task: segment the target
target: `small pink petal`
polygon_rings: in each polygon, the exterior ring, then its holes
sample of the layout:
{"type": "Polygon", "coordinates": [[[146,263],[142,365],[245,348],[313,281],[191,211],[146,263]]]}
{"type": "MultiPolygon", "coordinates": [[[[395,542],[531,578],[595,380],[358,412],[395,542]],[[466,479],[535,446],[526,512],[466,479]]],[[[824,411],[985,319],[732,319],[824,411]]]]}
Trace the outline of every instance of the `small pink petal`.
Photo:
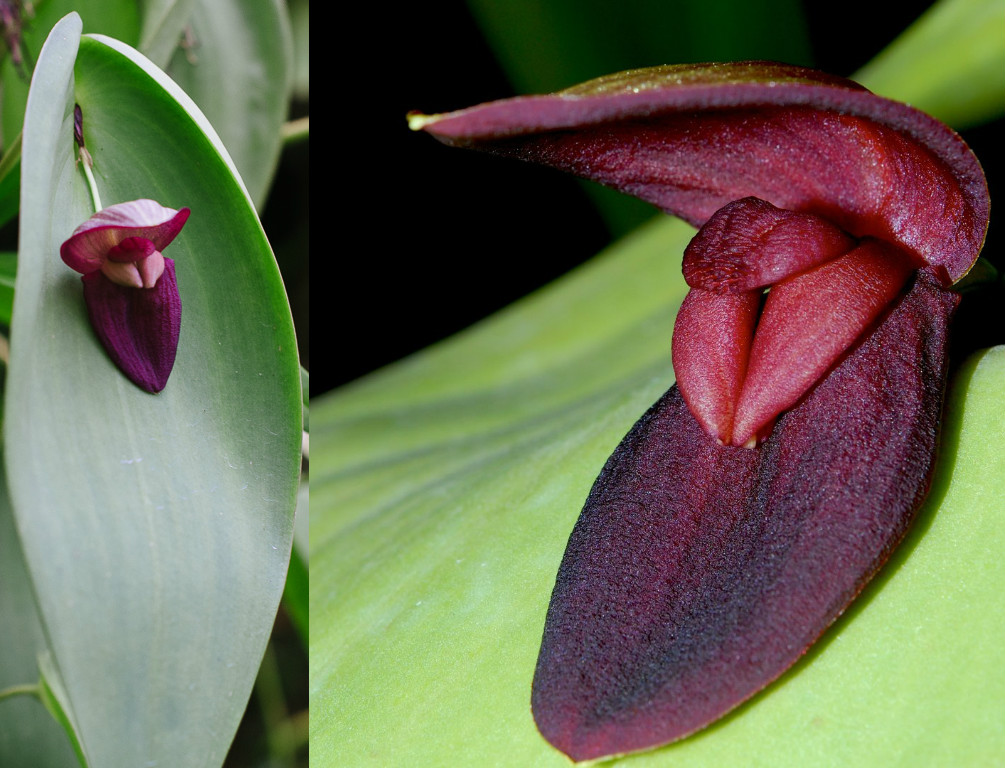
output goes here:
{"type": "Polygon", "coordinates": [[[676,319],[672,340],[672,359],[678,386],[687,405],[703,428],[724,444],[729,444],[732,436],[734,411],[743,385],[754,328],[756,324],[761,292],[756,290],[743,293],[716,293],[693,288],[685,298],[676,319]]]}
{"type": "Polygon", "coordinates": [[[808,272],[780,283],[770,290],[751,348],[746,380],[736,408],[732,445],[743,445],[762,431],[765,425],[797,402],[830,368],[896,298],[915,266],[909,258],[893,246],[868,239],[848,254],[808,272]]]}
{"type": "Polygon", "coordinates": [[[145,259],[137,263],[137,268],[143,284],[143,288],[152,288],[156,286],[157,282],[165,269],[165,259],[161,253],[155,251],[145,259]]]}
{"type": "Polygon", "coordinates": [[[747,197],[728,204],[714,214],[702,227],[685,250],[683,264],[684,277],[690,286],[715,291],[745,291],[768,286],[817,266],[851,250],[855,243],[853,239],[833,224],[817,216],[778,208],[756,197],[747,197]]]}
{"type": "Polygon", "coordinates": [[[108,355],[120,370],[138,386],[148,392],[155,393],[163,389],[173,368],[180,331],[181,303],[177,285],[173,260],[164,257],[164,270],[155,287],[149,289],[124,287],[113,282],[100,270],[83,276],[84,296],[92,326],[108,355]]]}
{"type": "MultiPolygon", "coordinates": [[[[143,288],[143,279],[136,264],[131,262],[122,263],[120,262],[106,261],[101,267],[99,271],[109,280],[119,286],[135,288],[143,288]]],[[[91,274],[97,274],[93,272],[91,274]]]]}

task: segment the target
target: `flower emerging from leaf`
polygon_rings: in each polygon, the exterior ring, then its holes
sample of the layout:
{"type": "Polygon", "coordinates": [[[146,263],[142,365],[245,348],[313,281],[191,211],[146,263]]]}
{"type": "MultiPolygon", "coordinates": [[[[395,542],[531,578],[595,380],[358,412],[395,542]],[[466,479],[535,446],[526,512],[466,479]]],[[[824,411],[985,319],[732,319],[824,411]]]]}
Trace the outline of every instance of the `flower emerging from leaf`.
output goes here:
{"type": "Polygon", "coordinates": [[[640,750],[677,740],[709,724],[769,684],[791,666],[858,595],[903,537],[928,491],[935,460],[947,363],[948,325],[959,298],[950,288],[976,261],[988,223],[988,190],[980,164],[956,133],[922,112],[874,95],[853,82],[797,67],[750,62],[638,70],[605,77],[553,95],[510,99],[444,115],[411,116],[411,124],[444,142],[552,165],[636,195],[701,228],[684,254],[683,271],[691,289],[677,317],[672,344],[677,383],[632,428],[601,471],[573,531],[552,594],[532,691],[532,711],[542,735],[577,761],[640,750]]]}
{"type": "Polygon", "coordinates": [[[66,265],[83,274],[84,296],[92,326],[107,353],[124,374],[139,387],[151,393],[162,391],[174,365],[180,329],[181,307],[173,259],[163,257],[162,252],[179,233],[190,215],[188,207],[175,211],[146,198],[103,208],[78,227],[61,246],[60,254],[66,265]]]}

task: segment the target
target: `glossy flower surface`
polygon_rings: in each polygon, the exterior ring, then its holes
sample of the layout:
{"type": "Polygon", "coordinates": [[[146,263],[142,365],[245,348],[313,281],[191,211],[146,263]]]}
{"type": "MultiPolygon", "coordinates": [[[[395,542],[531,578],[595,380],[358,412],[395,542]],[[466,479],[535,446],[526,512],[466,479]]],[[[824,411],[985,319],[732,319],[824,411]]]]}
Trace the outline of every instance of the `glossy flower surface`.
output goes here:
{"type": "Polygon", "coordinates": [[[61,246],[60,254],[66,265],[83,274],[84,296],[92,326],[110,358],[131,381],[148,392],[159,392],[164,388],[174,365],[180,331],[181,305],[173,260],[161,254],[179,233],[190,215],[188,207],[177,210],[164,207],[152,200],[141,199],[107,207],[98,212],[77,228],[61,246]]]}
{"type": "Polygon", "coordinates": [[[677,382],[626,435],[598,477],[568,543],[549,608],[531,696],[535,721],[546,739],[577,761],[640,750],[680,739],[722,716],[786,671],[846,608],[899,544],[927,493],[935,460],[947,363],[948,327],[959,298],[950,288],[976,261],[988,224],[987,185],[977,159],[951,129],[909,106],[886,100],[845,79],[786,65],[749,62],[639,70],[605,77],[550,96],[521,97],[444,115],[412,116],[412,125],[450,143],[555,166],[636,195],[701,228],[684,255],[683,270],[691,290],[679,312],[672,342],[677,382]]]}

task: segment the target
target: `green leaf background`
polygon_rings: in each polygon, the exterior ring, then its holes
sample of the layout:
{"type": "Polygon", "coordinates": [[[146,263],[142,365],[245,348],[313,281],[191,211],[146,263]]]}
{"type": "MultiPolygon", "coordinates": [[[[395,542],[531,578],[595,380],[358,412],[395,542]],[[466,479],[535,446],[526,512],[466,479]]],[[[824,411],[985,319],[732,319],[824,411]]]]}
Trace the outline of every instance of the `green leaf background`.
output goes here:
{"type": "Polygon", "coordinates": [[[188,50],[177,46],[165,71],[198,104],[229,150],[253,200],[261,208],[274,173],[280,150],[280,130],[285,120],[292,84],[292,40],[285,4],[282,0],[199,0],[188,18],[187,27],[194,43],[188,50]]]}
{"type": "MultiPolygon", "coordinates": [[[[678,259],[694,230],[665,217],[641,228],[577,271],[465,332],[312,403],[315,414],[310,563],[312,756],[323,765],[569,765],[537,733],[529,710],[530,685],[548,601],[565,542],[599,468],[635,420],[673,382],[668,353],[672,322],[685,290],[678,259]]],[[[671,747],[613,761],[633,765],[911,766],[1001,765],[1005,747],[1005,615],[1000,598],[1005,590],[1005,460],[999,446],[1005,423],[1005,347],[978,354],[959,370],[949,390],[940,462],[929,500],[912,532],[877,579],[805,658],[781,680],[710,728],[671,747]]],[[[948,40],[932,50],[924,18],[895,45],[898,61],[864,70],[868,85],[947,117],[981,121],[1005,110],[1000,78],[987,76],[994,65],[1005,71],[1002,41],[975,25],[948,25],[948,40]],[[968,81],[968,89],[934,87],[940,76],[968,81]]],[[[948,0],[931,11],[957,20],[979,12],[986,28],[1001,30],[1005,11],[999,2],[948,0]]]]}
{"type": "Polygon", "coordinates": [[[22,151],[21,236],[5,408],[4,441],[11,502],[45,636],[32,638],[38,652],[50,651],[85,753],[92,766],[221,765],[250,692],[285,581],[299,473],[301,404],[297,348],[283,287],[269,244],[223,146],[191,100],[140,54],[109,38],[80,38],[80,19],[71,15],[57,25],[39,59],[28,103],[22,151]],[[192,218],[166,254],[175,259],[184,312],[178,356],[171,379],[161,395],[147,396],[122,377],[97,344],[86,318],[79,280],[57,257],[59,245],[92,211],[84,179],[77,168],[71,130],[74,100],[83,108],[86,135],[104,205],[149,196],[166,205],[192,207],[192,218]]]}

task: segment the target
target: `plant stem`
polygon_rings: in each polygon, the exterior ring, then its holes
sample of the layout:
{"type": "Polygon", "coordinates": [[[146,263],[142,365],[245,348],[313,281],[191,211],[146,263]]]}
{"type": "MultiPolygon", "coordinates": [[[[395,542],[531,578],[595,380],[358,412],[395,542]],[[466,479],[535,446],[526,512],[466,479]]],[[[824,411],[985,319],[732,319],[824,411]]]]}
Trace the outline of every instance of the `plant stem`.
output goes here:
{"type": "Polygon", "coordinates": [[[25,684],[16,685],[0,690],[0,700],[19,695],[31,695],[40,698],[40,689],[37,683],[25,684]]]}
{"type": "Polygon", "coordinates": [[[82,167],[89,186],[93,204],[96,212],[102,211],[102,206],[100,198],[93,175],[91,168],[92,162],[89,155],[84,155],[82,150],[81,155],[82,167]]]}
{"type": "Polygon", "coordinates": [[[284,145],[294,144],[309,139],[309,116],[284,123],[281,129],[281,135],[284,145]]]}

